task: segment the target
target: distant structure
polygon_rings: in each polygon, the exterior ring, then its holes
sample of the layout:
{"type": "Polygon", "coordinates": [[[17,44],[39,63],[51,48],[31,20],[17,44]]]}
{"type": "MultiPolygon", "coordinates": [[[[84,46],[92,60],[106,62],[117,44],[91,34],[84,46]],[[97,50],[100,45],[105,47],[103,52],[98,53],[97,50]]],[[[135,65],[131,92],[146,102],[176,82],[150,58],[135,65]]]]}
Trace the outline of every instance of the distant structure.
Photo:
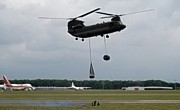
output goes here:
{"type": "Polygon", "coordinates": [[[134,86],[132,87],[122,87],[122,90],[173,90],[173,88],[171,87],[164,87],[154,86],[144,87],[134,86]]]}

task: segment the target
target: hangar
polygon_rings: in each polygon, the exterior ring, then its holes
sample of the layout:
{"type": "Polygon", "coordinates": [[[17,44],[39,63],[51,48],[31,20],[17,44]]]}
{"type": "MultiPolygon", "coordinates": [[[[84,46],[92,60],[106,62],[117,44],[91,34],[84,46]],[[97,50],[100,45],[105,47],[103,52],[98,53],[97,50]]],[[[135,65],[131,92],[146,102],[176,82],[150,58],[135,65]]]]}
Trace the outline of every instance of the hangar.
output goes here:
{"type": "Polygon", "coordinates": [[[122,87],[122,90],[173,90],[173,88],[171,87],[164,87],[154,86],[142,87],[136,86],[132,86],[134,87],[122,87]]]}

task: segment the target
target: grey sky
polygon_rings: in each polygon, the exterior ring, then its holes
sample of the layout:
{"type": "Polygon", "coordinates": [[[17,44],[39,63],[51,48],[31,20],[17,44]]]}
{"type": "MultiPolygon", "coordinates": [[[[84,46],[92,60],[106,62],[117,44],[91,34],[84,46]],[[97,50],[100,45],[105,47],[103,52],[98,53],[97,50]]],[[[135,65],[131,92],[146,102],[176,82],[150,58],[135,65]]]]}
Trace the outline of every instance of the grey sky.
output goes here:
{"type": "MultiPolygon", "coordinates": [[[[123,23],[127,25],[127,28],[121,32],[110,34],[110,39],[107,40],[107,45],[109,53],[111,56],[111,62],[103,62],[102,57],[105,52],[104,47],[103,38],[99,37],[91,39],[92,47],[93,64],[96,75],[96,79],[119,80],[137,80],[158,79],[172,82],[175,80],[180,81],[180,39],[179,35],[180,31],[180,1],[178,0],[101,0],[0,0],[0,69],[1,77],[4,73],[11,79],[28,79],[26,78],[34,79],[41,78],[87,80],[88,78],[90,64],[89,60],[88,39],[83,42],[74,40],[76,39],[67,33],[67,20],[46,20],[38,19],[37,16],[62,17],[74,17],[96,8],[100,7],[102,11],[118,14],[126,13],[148,9],[155,9],[155,11],[121,17],[123,23]]],[[[94,24],[100,22],[104,22],[99,17],[101,16],[95,13],[81,19],[85,21],[86,25],[94,24]]],[[[104,21],[108,21],[110,19],[105,19],[104,21]]]]}

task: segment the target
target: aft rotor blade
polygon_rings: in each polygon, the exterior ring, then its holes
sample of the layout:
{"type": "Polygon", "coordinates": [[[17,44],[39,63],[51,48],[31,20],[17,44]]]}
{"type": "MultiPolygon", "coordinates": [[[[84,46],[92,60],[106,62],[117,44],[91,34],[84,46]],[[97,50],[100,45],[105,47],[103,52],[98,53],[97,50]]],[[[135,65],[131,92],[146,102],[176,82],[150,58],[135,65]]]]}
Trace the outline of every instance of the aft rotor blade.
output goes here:
{"type": "Polygon", "coordinates": [[[100,18],[100,19],[111,18],[116,16],[114,15],[109,15],[111,16],[101,17],[100,18]]]}
{"type": "Polygon", "coordinates": [[[147,10],[140,11],[136,12],[133,12],[125,14],[117,15],[119,16],[123,16],[133,14],[141,13],[149,11],[152,11],[156,9],[149,9],[147,10]]]}
{"type": "Polygon", "coordinates": [[[115,14],[113,14],[103,12],[95,12],[99,14],[107,15],[110,16],[115,14]]]}
{"type": "Polygon", "coordinates": [[[83,17],[88,15],[96,11],[100,10],[100,8],[96,8],[98,9],[95,9],[91,11],[79,16],[75,18],[75,19],[83,17]]]}

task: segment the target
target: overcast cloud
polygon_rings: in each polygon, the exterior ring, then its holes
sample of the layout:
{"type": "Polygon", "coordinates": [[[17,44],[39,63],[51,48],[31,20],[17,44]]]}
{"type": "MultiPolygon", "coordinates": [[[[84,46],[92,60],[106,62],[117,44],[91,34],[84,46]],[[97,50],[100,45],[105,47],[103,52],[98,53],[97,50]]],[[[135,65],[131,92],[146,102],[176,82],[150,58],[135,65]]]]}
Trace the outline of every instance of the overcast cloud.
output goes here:
{"type": "MultiPolygon", "coordinates": [[[[89,69],[90,64],[89,59],[89,54],[88,39],[85,39],[85,42],[75,41],[75,38],[67,33],[67,20],[46,20],[38,19],[37,16],[62,17],[74,17],[96,8],[100,7],[102,11],[118,14],[126,13],[148,9],[155,9],[155,11],[121,17],[123,22],[128,27],[123,31],[110,34],[110,39],[107,40],[107,46],[109,53],[111,56],[111,61],[107,62],[102,61],[102,57],[105,52],[103,38],[99,37],[91,39],[92,49],[93,65],[95,70],[96,78],[94,79],[119,80],[139,80],[158,79],[173,82],[175,80],[180,81],[180,39],[179,35],[180,31],[180,13],[179,0],[101,0],[1,0],[0,3],[0,76],[5,75],[11,79],[35,79],[39,78],[84,80],[88,79],[89,69]]],[[[104,20],[99,19],[100,15],[94,13],[81,19],[84,20],[86,25],[95,24],[104,20]]],[[[108,21],[110,19],[105,19],[104,21],[108,21]]]]}

